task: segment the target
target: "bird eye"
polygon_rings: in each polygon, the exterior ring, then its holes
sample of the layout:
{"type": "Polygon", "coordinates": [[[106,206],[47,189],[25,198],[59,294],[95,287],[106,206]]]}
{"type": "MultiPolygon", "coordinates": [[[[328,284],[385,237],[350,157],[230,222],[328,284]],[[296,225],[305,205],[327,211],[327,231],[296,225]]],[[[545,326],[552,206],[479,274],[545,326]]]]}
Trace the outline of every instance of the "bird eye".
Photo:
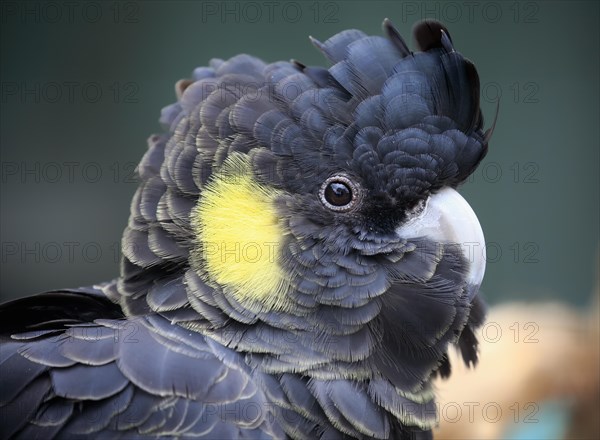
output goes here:
{"type": "Polygon", "coordinates": [[[340,175],[331,177],[325,181],[321,187],[319,195],[322,203],[329,209],[340,212],[345,212],[350,210],[355,207],[359,199],[360,194],[358,185],[345,176],[338,176],[340,175]]]}

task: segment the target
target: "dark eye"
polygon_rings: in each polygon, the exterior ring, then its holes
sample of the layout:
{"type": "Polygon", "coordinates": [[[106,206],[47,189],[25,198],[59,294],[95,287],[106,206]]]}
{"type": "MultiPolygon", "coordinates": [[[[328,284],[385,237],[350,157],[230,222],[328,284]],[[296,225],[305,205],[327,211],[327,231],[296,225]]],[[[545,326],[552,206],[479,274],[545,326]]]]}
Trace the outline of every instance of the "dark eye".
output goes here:
{"type": "Polygon", "coordinates": [[[347,177],[338,175],[339,176],[333,176],[326,180],[321,187],[319,195],[322,203],[328,208],[335,211],[343,212],[348,211],[355,207],[359,199],[359,187],[347,177]]]}

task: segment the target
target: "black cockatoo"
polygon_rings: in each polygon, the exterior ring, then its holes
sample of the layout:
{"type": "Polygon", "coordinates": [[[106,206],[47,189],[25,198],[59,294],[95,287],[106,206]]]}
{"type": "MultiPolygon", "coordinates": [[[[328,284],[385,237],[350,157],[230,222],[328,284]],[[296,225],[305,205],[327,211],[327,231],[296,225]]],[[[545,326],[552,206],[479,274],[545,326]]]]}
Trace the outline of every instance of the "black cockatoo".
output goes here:
{"type": "Polygon", "coordinates": [[[446,351],[455,343],[468,364],[477,362],[476,328],[483,322],[484,308],[478,294],[485,266],[483,233],[476,216],[455,188],[472,173],[487,152],[489,132],[483,132],[478,75],[472,63],[455,51],[449,32],[438,21],[426,20],[413,27],[418,51],[412,52],[389,20],[383,22],[385,38],[347,29],[322,42],[311,40],[332,64],[329,68],[306,66],[298,61],[268,63],[244,54],[194,70],[193,79],[177,82],[178,102],[164,109],[161,118],[167,133],[150,137],[148,150],[138,166],[140,181],[122,240],[123,257],[118,278],[92,287],[53,291],[3,304],[0,308],[1,438],[167,438],[428,439],[436,418],[432,377],[451,373],[446,351]]]}

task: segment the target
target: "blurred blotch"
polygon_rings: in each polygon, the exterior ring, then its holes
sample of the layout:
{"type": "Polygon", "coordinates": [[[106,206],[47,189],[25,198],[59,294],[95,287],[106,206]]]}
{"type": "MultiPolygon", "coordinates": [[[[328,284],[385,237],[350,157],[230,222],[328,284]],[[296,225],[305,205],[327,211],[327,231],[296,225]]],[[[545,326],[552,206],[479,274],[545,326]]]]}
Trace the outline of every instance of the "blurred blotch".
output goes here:
{"type": "Polygon", "coordinates": [[[475,369],[467,369],[455,353],[451,353],[453,372],[450,380],[437,380],[439,426],[433,438],[438,439],[600,439],[599,293],[597,288],[587,310],[577,310],[568,305],[555,302],[501,304],[490,308],[486,323],[479,333],[480,347],[480,361],[475,369]]]}

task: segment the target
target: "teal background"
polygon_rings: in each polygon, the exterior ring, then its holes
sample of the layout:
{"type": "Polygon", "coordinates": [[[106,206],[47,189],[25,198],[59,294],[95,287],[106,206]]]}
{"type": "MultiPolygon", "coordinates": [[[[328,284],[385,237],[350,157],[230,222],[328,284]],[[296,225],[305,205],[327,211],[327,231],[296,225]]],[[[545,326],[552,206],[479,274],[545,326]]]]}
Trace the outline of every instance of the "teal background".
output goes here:
{"type": "Polygon", "coordinates": [[[157,121],[160,109],[174,100],[173,84],[213,57],[226,58],[244,51],[270,61],[295,58],[307,64],[323,64],[326,60],[308,43],[307,34],[323,40],[344,28],[359,28],[370,34],[381,34],[381,20],[388,16],[408,39],[413,22],[429,16],[446,22],[458,50],[475,62],[481,78],[483,111],[488,123],[493,120],[497,94],[502,94],[497,126],[487,158],[462,191],[477,213],[491,247],[483,292],[490,303],[516,299],[558,298],[582,306],[587,303],[597,279],[599,232],[599,173],[598,42],[599,4],[593,1],[473,2],[471,9],[462,2],[403,2],[381,1],[273,2],[272,16],[266,3],[166,1],[122,2],[83,2],[70,11],[64,3],[16,2],[2,2],[1,19],[1,229],[2,248],[0,298],[4,300],[55,288],[86,285],[115,277],[118,272],[118,244],[136,185],[129,174],[146,149],[145,138],[161,129],[157,121]]]}

